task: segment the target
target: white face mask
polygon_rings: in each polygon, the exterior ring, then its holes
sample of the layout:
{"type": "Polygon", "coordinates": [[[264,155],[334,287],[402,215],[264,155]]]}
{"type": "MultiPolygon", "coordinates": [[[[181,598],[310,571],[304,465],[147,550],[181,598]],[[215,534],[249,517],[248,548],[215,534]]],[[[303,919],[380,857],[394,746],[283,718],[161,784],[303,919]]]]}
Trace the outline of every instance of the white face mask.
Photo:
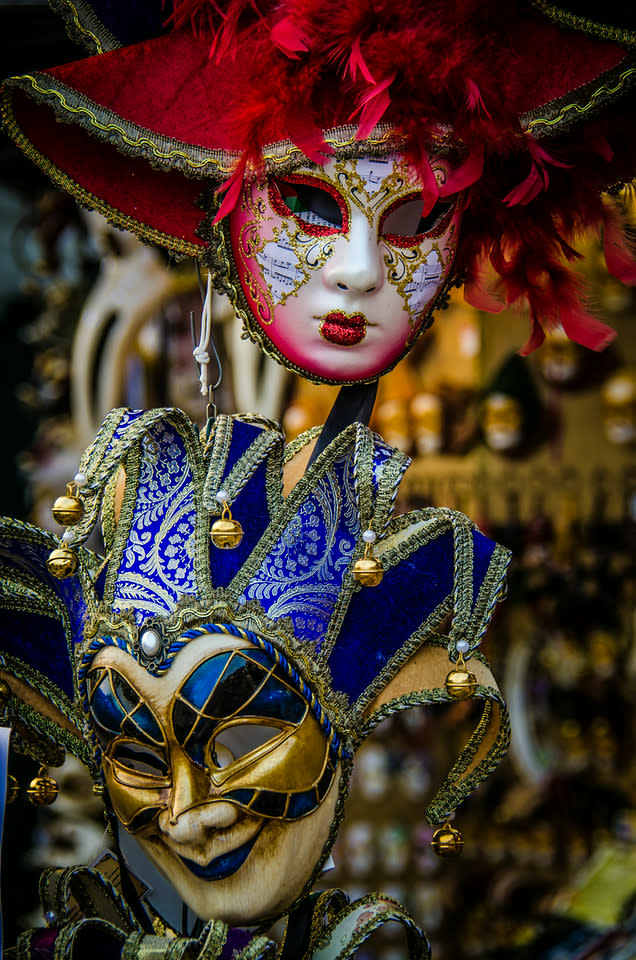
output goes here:
{"type": "MultiPolygon", "coordinates": [[[[241,202],[230,218],[232,249],[240,283],[251,313],[265,338],[288,364],[315,379],[346,383],[374,379],[392,366],[410,348],[450,272],[455,255],[459,217],[454,200],[440,200],[424,218],[422,192],[400,157],[333,160],[322,168],[304,167],[289,175],[263,183],[246,184],[241,202]]],[[[449,172],[445,160],[431,161],[438,182],[443,182],[449,172]]]]}

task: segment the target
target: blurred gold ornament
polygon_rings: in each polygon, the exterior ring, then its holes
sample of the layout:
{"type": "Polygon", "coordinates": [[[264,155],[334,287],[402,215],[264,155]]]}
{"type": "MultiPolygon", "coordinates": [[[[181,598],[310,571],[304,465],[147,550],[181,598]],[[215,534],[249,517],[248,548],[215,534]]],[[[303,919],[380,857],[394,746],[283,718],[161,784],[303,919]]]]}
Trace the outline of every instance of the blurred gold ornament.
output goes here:
{"type": "Polygon", "coordinates": [[[15,776],[11,775],[7,776],[6,800],[7,804],[13,803],[17,799],[19,792],[19,783],[15,776]]]}
{"type": "Polygon", "coordinates": [[[4,709],[8,706],[11,696],[11,689],[8,683],[4,680],[0,680],[0,709],[4,709]]]}
{"type": "Polygon", "coordinates": [[[580,363],[577,345],[569,339],[562,326],[558,325],[546,332],[546,339],[538,353],[539,366],[543,375],[547,381],[558,385],[567,384],[577,377],[580,370],[580,363]]]}
{"type": "Polygon", "coordinates": [[[511,450],[519,446],[523,438],[522,434],[523,414],[521,406],[514,396],[494,391],[487,396],[482,406],[481,415],[482,426],[486,442],[490,449],[498,452],[511,450]]]}
{"type": "Polygon", "coordinates": [[[603,411],[603,421],[605,436],[610,443],[620,446],[630,445],[636,442],[636,369],[625,367],[612,374],[605,382],[601,390],[601,396],[603,411]]]}
{"type": "Polygon", "coordinates": [[[436,453],[441,450],[443,442],[443,410],[442,403],[439,397],[432,393],[420,392],[413,397],[410,408],[416,449],[418,455],[424,456],[436,453]]]}
{"type": "Polygon", "coordinates": [[[46,767],[41,767],[37,776],[31,781],[27,790],[27,795],[32,804],[36,806],[43,806],[52,804],[56,799],[59,792],[59,788],[57,783],[53,778],[49,777],[46,767]]]}

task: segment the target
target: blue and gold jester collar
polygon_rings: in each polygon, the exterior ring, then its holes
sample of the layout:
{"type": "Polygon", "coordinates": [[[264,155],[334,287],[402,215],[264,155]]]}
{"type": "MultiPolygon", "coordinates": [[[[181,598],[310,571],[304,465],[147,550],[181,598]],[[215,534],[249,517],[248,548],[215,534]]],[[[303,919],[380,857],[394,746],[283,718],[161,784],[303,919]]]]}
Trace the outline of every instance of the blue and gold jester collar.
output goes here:
{"type": "Polygon", "coordinates": [[[150,674],[162,675],[185,644],[205,633],[227,633],[249,641],[275,661],[280,676],[298,690],[323,728],[336,755],[347,760],[380,719],[411,706],[450,700],[444,679],[462,653],[476,681],[474,696],[484,702],[484,714],[475,734],[426,812],[432,823],[440,822],[494,767],[507,747],[508,730],[506,709],[478,646],[503,591],[509,553],[486,538],[462,513],[430,507],[394,517],[395,502],[408,459],[361,424],[353,423],[331,442],[287,496],[283,497],[283,467],[314,434],[310,432],[286,448],[281,429],[258,418],[219,416],[206,439],[179,409],[133,410],[113,410],[82,459],[84,518],[73,528],[79,569],[70,579],[57,580],[47,571],[46,558],[59,541],[49,533],[14,521],[3,521],[0,542],[2,633],[0,671],[13,692],[6,709],[24,749],[41,758],[67,747],[99,772],[100,748],[87,726],[88,696],[86,678],[93,656],[106,644],[127,650],[150,674]],[[385,571],[379,586],[362,586],[353,575],[353,564],[365,553],[364,531],[375,533],[374,550],[385,571]],[[244,529],[243,540],[233,549],[219,549],[210,540],[210,525],[221,516],[223,500],[244,529]],[[81,546],[101,518],[107,554],[102,559],[81,546]],[[119,510],[117,493],[124,472],[125,489],[119,510]],[[450,618],[448,635],[436,632],[450,618]]]}

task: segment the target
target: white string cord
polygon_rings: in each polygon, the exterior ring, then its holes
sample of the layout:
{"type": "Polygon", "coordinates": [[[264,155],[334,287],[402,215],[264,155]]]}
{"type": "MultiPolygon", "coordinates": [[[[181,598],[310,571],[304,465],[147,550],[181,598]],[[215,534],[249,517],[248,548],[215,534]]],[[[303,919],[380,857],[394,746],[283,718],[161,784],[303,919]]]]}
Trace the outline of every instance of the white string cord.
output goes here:
{"type": "Polygon", "coordinates": [[[202,311],[199,343],[193,350],[193,356],[199,367],[200,392],[202,396],[207,396],[209,391],[208,380],[208,367],[210,359],[208,351],[208,346],[210,341],[212,324],[212,293],[211,274],[208,272],[207,283],[207,288],[202,311]]]}

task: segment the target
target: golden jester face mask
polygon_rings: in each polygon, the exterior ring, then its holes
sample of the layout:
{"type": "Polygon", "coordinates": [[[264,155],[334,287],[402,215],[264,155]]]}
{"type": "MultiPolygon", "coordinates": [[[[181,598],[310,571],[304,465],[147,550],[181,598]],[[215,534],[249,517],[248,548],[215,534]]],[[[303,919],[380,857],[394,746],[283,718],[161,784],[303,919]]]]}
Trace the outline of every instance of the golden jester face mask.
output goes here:
{"type": "Polygon", "coordinates": [[[163,676],[151,676],[130,656],[115,646],[103,648],[93,660],[89,675],[90,721],[102,748],[105,779],[116,816],[189,907],[203,919],[220,919],[230,923],[252,923],[284,911],[302,891],[320,859],[334,818],[338,782],[337,757],[304,698],[267,653],[240,639],[205,635],[186,645],[163,676]]]}
{"type": "MultiPolygon", "coordinates": [[[[422,191],[399,156],[331,161],[322,168],[309,166],[263,183],[247,183],[237,208],[230,216],[230,234],[233,257],[247,308],[248,330],[286,364],[312,379],[342,383],[371,380],[385,372],[410,349],[448,279],[455,255],[459,216],[454,198],[438,201],[424,216],[422,191]]],[[[434,159],[430,163],[440,185],[446,180],[449,170],[446,160],[434,159]]]]}

